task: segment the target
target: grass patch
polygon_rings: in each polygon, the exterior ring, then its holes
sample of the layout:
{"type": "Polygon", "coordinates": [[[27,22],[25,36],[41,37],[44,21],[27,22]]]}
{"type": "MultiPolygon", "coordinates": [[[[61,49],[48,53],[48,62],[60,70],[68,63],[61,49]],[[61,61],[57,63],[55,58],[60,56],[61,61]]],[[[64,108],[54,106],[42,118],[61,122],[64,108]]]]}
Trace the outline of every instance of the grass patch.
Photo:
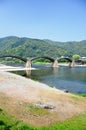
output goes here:
{"type": "Polygon", "coordinates": [[[80,98],[79,95],[73,94],[71,97],[76,100],[78,100],[80,98]]]}
{"type": "MultiPolygon", "coordinates": [[[[13,117],[8,115],[9,114],[6,114],[1,108],[0,110],[0,130],[86,130],[86,113],[80,115],[72,118],[65,121],[60,122],[56,123],[53,124],[48,127],[44,127],[46,126],[38,128],[25,124],[23,121],[19,121],[13,117]]],[[[31,109],[35,110],[33,109],[35,109],[36,114],[41,112],[41,110],[37,110],[31,106],[31,109]]]]}
{"type": "Polygon", "coordinates": [[[55,88],[55,86],[54,86],[50,86],[48,87],[55,88]]]}
{"type": "Polygon", "coordinates": [[[76,100],[80,99],[80,97],[82,97],[86,98],[86,94],[72,94],[72,96],[71,97],[76,100]]]}
{"type": "Polygon", "coordinates": [[[49,113],[49,111],[47,109],[39,108],[35,106],[31,105],[27,105],[26,110],[26,111],[32,115],[38,116],[42,116],[50,114],[49,113]]]}
{"type": "Polygon", "coordinates": [[[78,94],[79,96],[86,97],[86,94],[78,94]]]}
{"type": "Polygon", "coordinates": [[[74,117],[68,120],[61,122],[56,123],[48,127],[42,127],[38,130],[86,130],[86,113],[83,114],[76,117],[74,117]]]}
{"type": "Polygon", "coordinates": [[[1,109],[0,110],[0,130],[37,130],[37,129],[26,124],[22,121],[20,121],[11,116],[10,116],[7,114],[1,109]]]}

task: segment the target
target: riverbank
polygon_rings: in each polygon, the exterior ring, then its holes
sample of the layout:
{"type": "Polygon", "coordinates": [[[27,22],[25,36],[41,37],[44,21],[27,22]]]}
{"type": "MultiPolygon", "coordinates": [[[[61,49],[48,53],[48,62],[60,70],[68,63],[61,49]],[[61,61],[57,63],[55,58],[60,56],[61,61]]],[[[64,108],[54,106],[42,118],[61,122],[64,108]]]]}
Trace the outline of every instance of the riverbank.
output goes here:
{"type": "Polygon", "coordinates": [[[0,70],[0,107],[9,114],[16,117],[17,118],[26,122],[33,125],[38,126],[48,125],[59,121],[65,120],[79,114],[84,112],[85,110],[86,112],[86,98],[80,97],[76,95],[73,95],[69,93],[66,93],[60,90],[54,88],[50,88],[50,87],[44,84],[34,81],[30,79],[27,79],[18,75],[13,74],[6,72],[1,72],[0,70]],[[47,106],[47,107],[43,108],[37,108],[40,106],[47,106]],[[49,107],[48,106],[51,106],[52,108],[49,107]],[[46,109],[47,108],[49,109],[46,109]]]}
{"type": "MultiPolygon", "coordinates": [[[[69,66],[69,64],[65,63],[59,63],[58,66],[69,66]]],[[[86,67],[86,64],[82,65],[75,64],[74,67],[86,67]]]]}
{"type": "MultiPolygon", "coordinates": [[[[6,65],[2,64],[0,64],[0,71],[10,71],[23,70],[35,70],[37,68],[30,67],[32,68],[27,68],[20,66],[19,67],[17,66],[18,67],[6,65]]],[[[57,67],[64,66],[70,66],[66,63],[59,63],[57,67]]],[[[86,63],[85,65],[76,65],[73,67],[86,67],[86,63]]],[[[50,65],[50,63],[45,63],[47,64],[41,64],[44,65],[50,65]]],[[[42,63],[37,63],[40,64],[42,63]]]]}
{"type": "Polygon", "coordinates": [[[10,66],[2,64],[0,64],[0,71],[15,71],[19,70],[17,71],[22,70],[35,70],[37,68],[27,68],[20,66],[21,67],[10,66]]]}

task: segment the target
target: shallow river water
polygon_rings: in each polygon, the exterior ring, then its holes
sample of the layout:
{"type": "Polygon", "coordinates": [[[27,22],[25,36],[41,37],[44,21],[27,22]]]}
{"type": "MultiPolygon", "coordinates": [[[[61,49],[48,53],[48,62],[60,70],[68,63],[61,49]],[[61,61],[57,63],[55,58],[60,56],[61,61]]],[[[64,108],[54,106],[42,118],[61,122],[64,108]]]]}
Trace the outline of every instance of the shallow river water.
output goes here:
{"type": "Polygon", "coordinates": [[[23,76],[27,76],[27,77],[41,82],[46,84],[50,86],[53,86],[57,88],[62,90],[66,90],[73,93],[86,93],[86,67],[75,67],[71,68],[66,66],[62,67],[61,66],[58,68],[52,68],[48,66],[39,65],[35,66],[38,69],[29,71],[28,70],[27,75],[25,71],[16,71],[12,73],[16,73],[19,74],[23,76]]]}

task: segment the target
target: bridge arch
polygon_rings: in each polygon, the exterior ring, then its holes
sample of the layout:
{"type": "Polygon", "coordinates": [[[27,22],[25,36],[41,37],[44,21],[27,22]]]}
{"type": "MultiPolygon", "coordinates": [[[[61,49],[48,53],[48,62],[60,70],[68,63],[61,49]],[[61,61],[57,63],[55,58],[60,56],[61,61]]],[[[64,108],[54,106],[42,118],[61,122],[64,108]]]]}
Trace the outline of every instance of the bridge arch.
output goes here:
{"type": "Polygon", "coordinates": [[[71,67],[75,66],[75,63],[71,58],[67,57],[61,57],[57,59],[58,61],[58,62],[63,59],[67,60],[69,63],[69,67],[71,67]]]}
{"type": "Polygon", "coordinates": [[[10,58],[15,58],[20,60],[24,62],[28,61],[27,60],[26,58],[23,58],[19,56],[11,55],[3,55],[1,56],[0,57],[1,58],[7,58],[5,57],[10,58]]]}
{"type": "Polygon", "coordinates": [[[36,59],[44,58],[45,59],[49,59],[47,60],[51,61],[52,65],[52,67],[57,67],[58,66],[57,59],[52,58],[52,57],[45,56],[41,56],[39,57],[35,57],[31,59],[31,62],[36,59]]]}
{"type": "Polygon", "coordinates": [[[61,57],[57,59],[58,61],[58,62],[63,59],[68,60],[66,61],[72,62],[72,59],[67,57],[61,57]]]}
{"type": "Polygon", "coordinates": [[[42,58],[50,60],[52,62],[54,62],[54,58],[53,58],[46,56],[39,56],[41,57],[37,57],[31,58],[31,61],[42,58]]]}

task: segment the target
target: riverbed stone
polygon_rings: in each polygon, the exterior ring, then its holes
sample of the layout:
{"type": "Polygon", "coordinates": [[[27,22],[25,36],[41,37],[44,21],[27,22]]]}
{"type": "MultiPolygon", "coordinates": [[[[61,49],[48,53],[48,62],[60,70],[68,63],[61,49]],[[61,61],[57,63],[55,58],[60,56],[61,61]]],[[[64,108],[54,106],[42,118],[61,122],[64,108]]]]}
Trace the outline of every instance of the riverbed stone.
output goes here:
{"type": "Polygon", "coordinates": [[[50,104],[41,103],[37,103],[36,102],[35,107],[39,108],[50,109],[54,109],[56,107],[54,105],[50,104]]]}

